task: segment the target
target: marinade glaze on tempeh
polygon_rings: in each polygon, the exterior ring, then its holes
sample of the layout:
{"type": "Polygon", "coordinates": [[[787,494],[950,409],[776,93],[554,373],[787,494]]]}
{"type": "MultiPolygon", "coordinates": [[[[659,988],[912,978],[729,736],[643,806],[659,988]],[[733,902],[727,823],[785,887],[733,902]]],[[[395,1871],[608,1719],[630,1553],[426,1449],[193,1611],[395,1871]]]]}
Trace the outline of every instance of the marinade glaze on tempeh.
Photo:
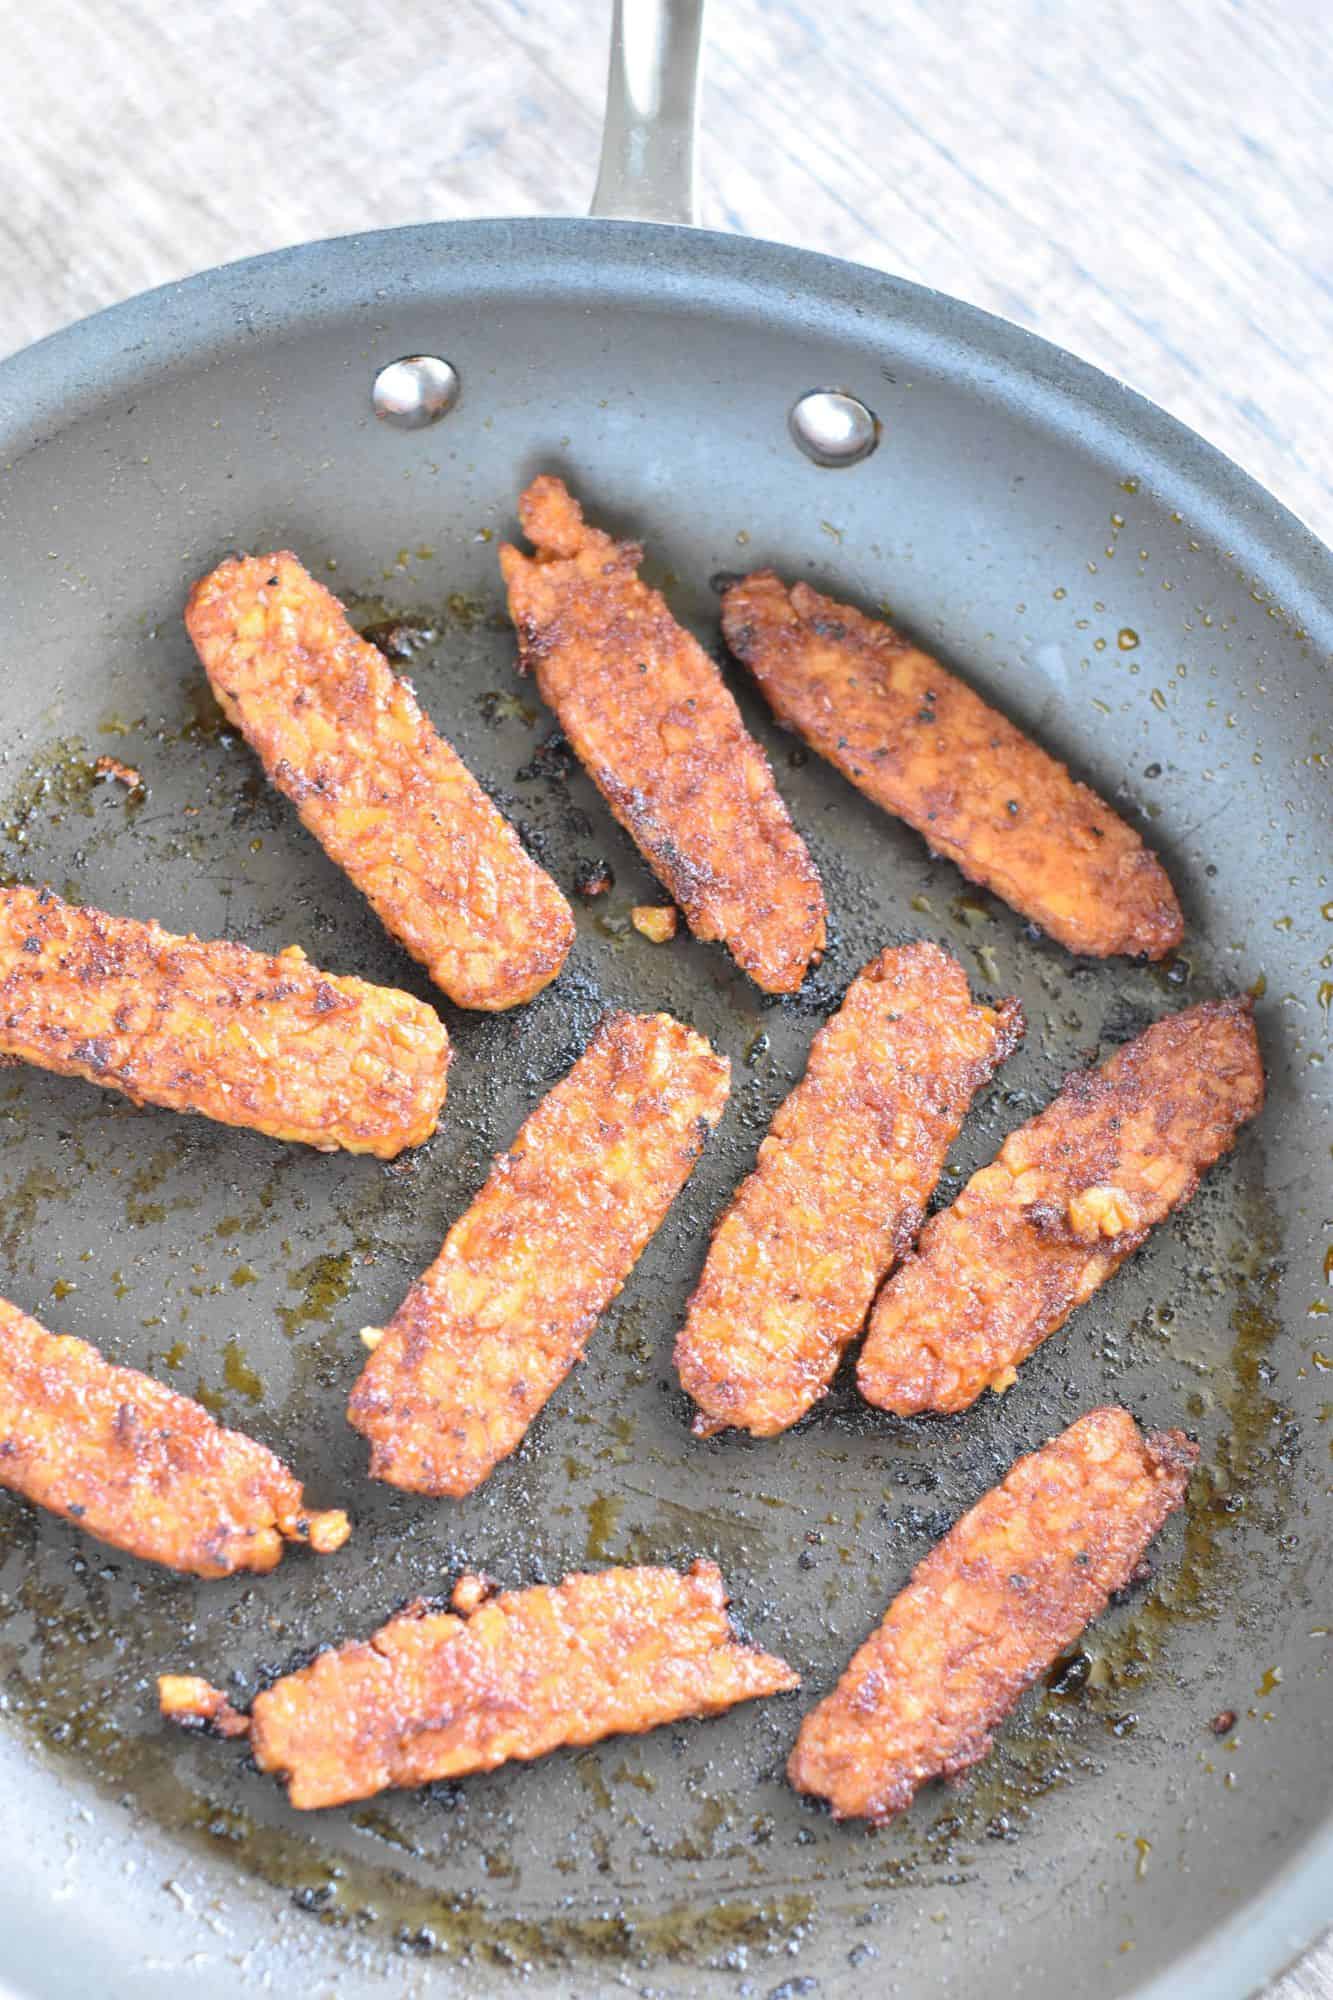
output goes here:
{"type": "Polygon", "coordinates": [[[505,546],[500,559],[522,657],[579,759],[699,938],[724,941],[739,965],[767,992],[794,992],[825,947],[825,901],[817,872],[774,784],[772,772],[714,663],[637,573],[643,551],[590,526],[560,479],[544,475],[530,485],[519,500],[519,518],[536,556],[505,546]]]}
{"type": "Polygon", "coordinates": [[[674,1353],[681,1384],[700,1408],[693,1428],[702,1436],[732,1425],[768,1437],[795,1423],[828,1388],[843,1352],[860,1331],[880,1281],[915,1238],[946,1157],[974,1095],[1016,1045],[1023,1031],[1022,1010],[1012,999],[995,1009],[973,1003],[959,962],[932,943],[884,949],[852,982],[839,1009],[814,1038],[805,1075],[778,1110],[750,1173],[719,1220],[674,1353]]]}
{"type": "Polygon", "coordinates": [[[296,946],[271,956],[228,941],[206,942],[165,932],[159,925],[65,904],[48,889],[0,888],[0,1053],[128,1095],[134,1101],[205,1116],[327,1151],[340,1148],[388,1159],[431,1136],[444,1103],[451,1050],[446,1030],[432,1008],[405,992],[319,971],[296,946]]]}
{"type": "Polygon", "coordinates": [[[388,1622],[370,1640],[333,1649],[257,1694],[248,1719],[235,1711],[220,1691],[194,1676],[163,1675],[158,1692],[164,1715],[226,1735],[246,1734],[257,1766],[285,1781],[292,1806],[306,1810],[366,1798],[390,1787],[414,1787],[544,1755],[561,1745],[587,1746],[613,1734],[638,1733],[687,1717],[715,1715],[742,1701],[794,1689],[800,1682],[785,1662],[735,1640],[730,1629],[723,1579],[715,1563],[697,1560],[685,1573],[657,1566],[572,1574],[556,1585],[500,1592],[475,1575],[460,1579],[448,1612],[417,1603],[388,1622]]]}
{"type": "Polygon", "coordinates": [[[913,826],[931,846],[1074,952],[1097,956],[1126,954],[1162,959],[1181,942],[1184,919],[1161,862],[1105,802],[960,680],[886,624],[799,583],[789,588],[773,571],[761,571],[732,586],[723,597],[723,629],[732,652],[750,669],[777,716],[880,806],[913,826]]]}
{"type": "Polygon", "coordinates": [[[1128,1411],[1110,1406],[1092,1411],[1039,1450],[1018,1460],[1001,1483],[966,1514],[920,1564],[876,1631],[857,1651],[834,1691],[804,1719],[787,1770],[794,1787],[828,1800],[836,1817],[884,1822],[905,1808],[924,1783],[962,1773],[988,1755],[995,1730],[1031,1683],[1103,1612],[1111,1594],[1129,1583],[1149,1543],[1183,1499],[1198,1448],[1178,1430],[1142,1436],[1128,1411]]]}
{"type": "Polygon", "coordinates": [[[222,1428],[201,1405],[137,1370],[114,1365],[82,1339],[53,1334],[8,1301],[0,1298],[0,1483],[120,1550],[205,1579],[274,1568],[287,1542],[304,1542],[323,1554],[341,1547],[349,1531],[345,1513],[308,1509],[299,1481],[271,1451],[245,1435],[222,1428]]]}
{"type": "Polygon", "coordinates": [[[376,647],[356,633],[339,602],[288,552],[226,561],[193,587],[185,622],[219,703],[258,756],[271,782],[295,804],[303,823],[369,901],[384,925],[458,1006],[486,1010],[507,1009],[530,999],[558,975],[574,938],[572,911],[554,882],[525,852],[515,832],[418,704],[410,683],[394,673],[376,647]]]}
{"type": "Polygon", "coordinates": [[[1144,1242],[1153,1227],[1192,1197],[1204,1172],[1232,1147],[1239,1127],[1261,1109],[1264,1089],[1263,1070],[1248,997],[1208,1002],[1160,1020],[1098,1067],[1071,1075],[1048,1108],[1009,1135],[995,1160],[973,1176],[952,1206],[929,1219],[917,1246],[879,1293],[858,1363],[858,1386],[868,1401],[897,1415],[964,1410],[987,1388],[1006,1389],[1020,1364],[1144,1242]]]}
{"type": "Polygon", "coordinates": [[[482,1190],[449,1232],[440,1254],[383,1330],[350,1399],[348,1420],[371,1441],[371,1476],[415,1491],[456,1496],[472,1491],[515,1446],[581,1353],[599,1317],[619,1290],[688,1177],[727,1100],[729,1068],[701,1036],[667,1015],[619,1015],[604,1019],[581,1057],[527,1118],[510,1149],[497,1159],[482,1190]]]}

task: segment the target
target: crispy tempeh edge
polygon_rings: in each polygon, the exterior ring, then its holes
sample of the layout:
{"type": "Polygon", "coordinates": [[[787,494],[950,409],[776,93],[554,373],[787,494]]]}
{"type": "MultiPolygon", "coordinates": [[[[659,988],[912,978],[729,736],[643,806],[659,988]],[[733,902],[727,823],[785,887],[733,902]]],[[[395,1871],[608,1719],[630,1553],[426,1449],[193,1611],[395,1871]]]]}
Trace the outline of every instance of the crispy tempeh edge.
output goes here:
{"type": "Polygon", "coordinates": [[[526,1003],[557,977],[574,940],[573,912],[556,884],[523,847],[517,833],[419,704],[410,681],[394,673],[379,650],[354,629],[338,599],[315,580],[289,550],[229,559],[193,586],[185,611],[186,626],[218,701],[259,758],[270,781],[293,802],[303,823],[370,902],[386,928],[459,1006],[495,1012],[526,1003]]]}
{"type": "Polygon", "coordinates": [[[112,1363],[87,1341],[53,1333],[9,1301],[0,1297],[0,1410],[6,1401],[6,1384],[24,1399],[17,1430],[0,1427],[0,1484],[111,1546],[169,1568],[208,1578],[272,1569],[281,1558],[284,1542],[307,1544],[320,1555],[336,1552],[351,1534],[346,1512],[308,1508],[300,1482],[274,1453],[247,1435],[222,1427],[202,1405],[140,1371],[112,1363]],[[68,1425],[64,1398],[76,1398],[76,1428],[68,1425]],[[59,1427],[47,1438],[42,1425],[59,1427]]]}
{"type": "Polygon", "coordinates": [[[716,1222],[707,1258],[674,1348],[680,1383],[699,1405],[692,1429],[705,1438],[731,1426],[772,1437],[800,1419],[827,1390],[842,1354],[858,1334],[885,1272],[909,1248],[972,1099],[1017,1045],[1025,1029],[1022,1008],[1013,998],[993,1008],[974,1002],[958,960],[930,942],[882,950],[854,977],[839,1007],[813,1038],[804,1075],[775,1114],[756,1163],[716,1222]]]}
{"type": "Polygon", "coordinates": [[[994,1731],[1030,1684],[1105,1610],[1110,1595],[1133,1580],[1147,1546],[1182,1502],[1199,1448],[1179,1430],[1142,1435],[1127,1410],[1110,1406],[1092,1410],[1035,1452],[1018,1459],[1001,1482],[970,1509],[918,1565],[879,1626],[857,1650],[834,1690],[804,1718],[787,1767],[793,1786],[828,1800],[836,1817],[883,1823],[906,1808],[922,1785],[936,1778],[957,1776],[990,1753],[994,1731]]]}
{"type": "Polygon", "coordinates": [[[881,808],[904,820],[971,879],[982,883],[1072,951],[1097,956],[1124,954],[1160,959],[1176,948],[1183,934],[1183,914],[1164,868],[1134,829],[1101,798],[963,682],[885,623],[799,583],[789,587],[770,570],[732,584],[723,597],[723,627],[730,649],[751,671],[780,721],[797,732],[881,808]]]}

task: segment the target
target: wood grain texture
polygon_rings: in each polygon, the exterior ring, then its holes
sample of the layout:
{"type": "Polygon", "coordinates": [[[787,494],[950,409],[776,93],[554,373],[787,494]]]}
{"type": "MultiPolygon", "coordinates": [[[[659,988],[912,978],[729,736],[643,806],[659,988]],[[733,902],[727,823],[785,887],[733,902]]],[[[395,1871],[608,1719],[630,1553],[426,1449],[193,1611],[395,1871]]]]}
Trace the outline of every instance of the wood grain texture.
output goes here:
{"type": "MultiPolygon", "coordinates": [[[[709,22],[701,168],[703,221],[716,227],[783,239],[900,272],[1023,323],[1122,377],[1227,451],[1326,539],[1333,539],[1333,199],[1326,129],[1333,70],[1326,1],[1088,0],[1076,8],[1042,0],[850,0],[816,9],[808,0],[715,0],[709,22]]],[[[430,9],[374,0],[124,0],[112,10],[85,0],[46,0],[41,8],[3,8],[9,90],[0,132],[0,352],[106,304],[206,265],[313,237],[438,217],[584,211],[596,177],[605,44],[587,0],[458,0],[430,9]]],[[[1324,1950],[1281,1984],[1281,2000],[1333,2000],[1333,1951],[1324,1950]]]]}

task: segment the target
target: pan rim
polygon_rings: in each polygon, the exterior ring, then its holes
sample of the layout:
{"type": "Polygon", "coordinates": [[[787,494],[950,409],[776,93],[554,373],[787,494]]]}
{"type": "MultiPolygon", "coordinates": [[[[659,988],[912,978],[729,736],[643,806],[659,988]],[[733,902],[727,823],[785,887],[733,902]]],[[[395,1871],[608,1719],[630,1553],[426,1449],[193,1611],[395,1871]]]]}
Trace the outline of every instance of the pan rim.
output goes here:
{"type": "MultiPolygon", "coordinates": [[[[849,308],[864,313],[867,332],[879,315],[938,372],[1001,400],[1021,394],[1028,412],[1068,433],[1115,438],[1130,468],[1181,499],[1201,529],[1263,566],[1289,615],[1302,624],[1333,619],[1333,553],[1293,514],[1223,453],[1126,385],[1031,332],[946,295],[876,269],[788,246],[679,227],[575,218],[523,218],[432,223],[332,238],[235,262],[143,293],[71,325],[0,362],[0,463],[9,464],[116,396],[254,341],[295,338],[312,326],[478,288],[478,271],[496,295],[587,297],[588,307],[622,301],[758,320],[775,311],[834,329],[849,308]]],[[[1326,1885],[1333,1865],[1333,1808],[1266,1886],[1134,1992],[1138,2000],[1178,2000],[1202,1992],[1237,2000],[1280,1974],[1332,1918],[1326,1885]]]]}
{"type": "Polygon", "coordinates": [[[770,241],[678,226],[573,217],[517,217],[429,222],[319,239],[213,267],[114,303],[0,359],[0,449],[9,461],[83,415],[120,387],[142,382],[147,365],[198,364],[202,352],[337,319],[353,306],[372,311],[459,288],[448,252],[470,267],[465,289],[479,290],[470,273],[484,263],[488,290],[533,295],[532,262],[540,262],[542,291],[565,292],[580,271],[602,297],[615,283],[650,304],[667,297],[679,309],[714,311],[718,291],[753,317],[772,299],[827,317],[844,305],[880,310],[937,363],[966,352],[995,395],[1021,382],[1028,410],[1076,405],[1087,417],[1090,432],[1114,433],[1126,449],[1170,466],[1174,485],[1197,488],[1201,513],[1240,510],[1249,538],[1260,540],[1326,612],[1333,611],[1333,552],[1311,528],[1225,453],[1127,384],[1015,322],[885,270],[770,241]],[[696,294],[685,298],[678,288],[685,277],[696,281],[696,294]]]}

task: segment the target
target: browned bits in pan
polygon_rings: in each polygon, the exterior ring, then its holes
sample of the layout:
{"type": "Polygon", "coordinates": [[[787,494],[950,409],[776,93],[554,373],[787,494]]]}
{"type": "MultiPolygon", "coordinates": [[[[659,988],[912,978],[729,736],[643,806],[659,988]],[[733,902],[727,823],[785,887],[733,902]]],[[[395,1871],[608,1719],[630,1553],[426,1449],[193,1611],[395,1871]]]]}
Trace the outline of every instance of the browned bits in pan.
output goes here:
{"type": "Polygon", "coordinates": [[[965,1409],[987,1388],[1005,1389],[1022,1361],[1138,1249],[1154,1226],[1193,1196],[1203,1172],[1231,1148],[1239,1127],[1259,1111],[1263,1098],[1263,1071],[1248,998],[1205,1003],[1158,1022],[1100,1066],[1071,1076],[1045,1111],[1010,1134],[995,1161],[974,1175],[953,1205],[928,1221],[918,1246],[880,1293],[858,1364],[858,1384],[868,1401],[898,1414],[965,1409]]]}
{"type": "Polygon", "coordinates": [[[749,667],[777,716],[880,806],[911,824],[931,846],[1074,952],[1100,957],[1123,953],[1162,959],[1181,942],[1184,919],[1162,864],[1108,805],[957,678],[887,625],[798,583],[790,588],[766,570],[733,585],[724,596],[723,627],[730,649],[749,667]]]}
{"type": "Polygon", "coordinates": [[[703,1038],[670,1017],[621,1015],[603,1021],[580,1059],[526,1120],[510,1150],[498,1158],[482,1191],[450,1231],[440,1255],[411,1291],[381,1336],[373,1329],[374,1351],[351,1395],[348,1420],[372,1442],[371,1475],[411,1490],[458,1496],[471,1491],[518,1445],[532,1420],[577,1360],[603,1310],[614,1298],[688,1177],[727,1100],[728,1065],[703,1038]]]}
{"type": "Polygon", "coordinates": [[[273,957],[231,942],[175,936],[157,925],[65,904],[48,890],[0,889],[0,1053],[123,1092],[133,1100],[258,1130],[275,1138],[390,1158],[431,1136],[445,1101],[451,1045],[434,1009],[403,992],[321,972],[295,947],[273,957]]]}
{"type": "Polygon", "coordinates": [[[756,1164],[719,1222],[674,1355],[682,1384],[699,1406],[695,1432],[704,1436],[730,1425],[767,1437],[790,1427],[825,1393],[845,1349],[860,1330],[879,1282],[915,1238],[928,1200],[973,1096],[1017,1043],[1023,1029],[1022,1009],[1010,999],[997,1010],[973,1004],[958,961],[931,943],[883,950],[853,981],[839,1010],[815,1036],[804,1078],[777,1112],[756,1164]]]}
{"type": "Polygon", "coordinates": [[[523,659],[584,766],[699,938],[724,941],[740,966],[767,992],[793,992],[825,948],[825,905],[819,877],[779,795],[763,752],[746,731],[736,703],[701,645],[674,621],[662,597],[636,576],[642,551],[589,526],[560,479],[543,475],[519,499],[520,521],[538,553],[533,559],[506,545],[500,559],[523,659]]]}
{"type": "MultiPolygon", "coordinates": [[[[613,1734],[642,1732],[686,1717],[715,1715],[744,1700],[794,1689],[799,1679],[783,1661],[734,1640],[726,1613],[727,1596],[717,1565],[699,1560],[684,1575],[668,1568],[628,1568],[568,1576],[562,1583],[490,1595],[483,1579],[464,1577],[454,1592],[454,1612],[413,1605],[364,1642],[329,1651],[256,1696],[249,1724],[250,1748],[259,1767],[285,1780],[292,1806],[307,1810],[369,1797],[388,1787],[413,1787],[543,1755],[560,1746],[586,1746],[613,1734]]],[[[165,1676],[159,1684],[161,1707],[171,1718],[235,1735],[246,1727],[218,1690],[190,1676],[165,1676]]]]}
{"type": "Polygon", "coordinates": [[[1002,1483],[970,1510],[918,1566],[875,1633],[857,1651],[833,1693],[804,1719],[787,1769],[794,1787],[828,1800],[836,1817],[884,1822],[905,1808],[928,1780],[956,1776],[988,1755],[994,1731],[1027,1688],[1104,1609],[1111,1594],[1129,1582],[1147,1545],[1183,1499],[1197,1449],[1179,1430],[1142,1436],[1128,1411],[1111,1406],[1091,1411],[1040,1450],[1018,1460],[1002,1483]]]}
{"type": "Polygon", "coordinates": [[[459,1006],[496,1011],[528,1001],[557,975],[574,940],[573,913],[553,881],[525,852],[516,834],[419,706],[409,682],[396,676],[378,649],[355,632],[338,601],[287,551],[226,562],[196,584],[187,603],[186,624],[219,703],[260,759],[271,782],[296,805],[303,823],[363,893],[387,928],[459,1006]]]}
{"type": "Polygon", "coordinates": [[[281,1559],[285,1541],[305,1542],[323,1554],[341,1547],[349,1532],[346,1514],[308,1510],[300,1483],[274,1453],[242,1434],[221,1428],[201,1405],[136,1370],[115,1366],[79,1338],[52,1334],[8,1301],[0,1298],[0,1483],[118,1549],[171,1568],[207,1578],[272,1569],[281,1559]]]}

